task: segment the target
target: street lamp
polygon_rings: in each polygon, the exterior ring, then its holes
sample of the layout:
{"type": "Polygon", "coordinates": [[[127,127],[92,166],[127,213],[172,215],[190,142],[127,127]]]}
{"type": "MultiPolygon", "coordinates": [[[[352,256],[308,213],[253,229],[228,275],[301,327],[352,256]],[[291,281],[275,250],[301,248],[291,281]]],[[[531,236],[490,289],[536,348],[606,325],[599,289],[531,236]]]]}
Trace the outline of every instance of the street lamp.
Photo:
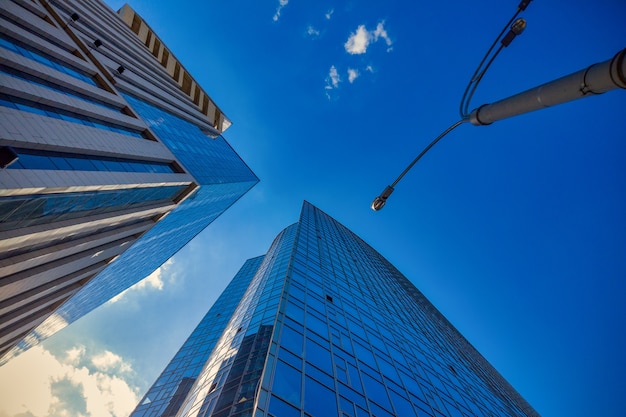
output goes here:
{"type": "Polygon", "coordinates": [[[526,26],[525,19],[516,19],[517,15],[527,7],[531,0],[523,0],[518,7],[517,11],[498,36],[483,58],[467,86],[463,95],[460,106],[461,119],[449,127],[430,143],[405,169],[392,184],[386,187],[382,193],[373,200],[371,207],[375,212],[381,210],[397,184],[416,163],[427,152],[441,139],[461,124],[468,122],[476,126],[488,125],[496,121],[574,100],[580,98],[596,95],[618,88],[626,89],[626,49],[621,50],[610,59],[603,62],[591,65],[587,68],[541,85],[491,104],[484,104],[468,112],[470,101],[478,85],[495,58],[503,48],[508,46],[516,36],[522,33],[526,26]],[[492,55],[499,38],[501,44],[492,55]],[[509,33],[504,34],[510,26],[509,33]]]}

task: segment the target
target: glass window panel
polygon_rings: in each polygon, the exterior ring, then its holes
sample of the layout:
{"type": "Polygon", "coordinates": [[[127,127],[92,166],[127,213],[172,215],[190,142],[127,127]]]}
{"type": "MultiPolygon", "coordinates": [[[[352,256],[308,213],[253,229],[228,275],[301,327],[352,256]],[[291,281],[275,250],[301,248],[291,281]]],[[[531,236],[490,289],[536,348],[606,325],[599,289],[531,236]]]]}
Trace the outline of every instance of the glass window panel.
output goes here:
{"type": "Polygon", "coordinates": [[[348,384],[347,372],[343,369],[339,368],[336,368],[336,376],[338,380],[347,384],[348,384]]]}
{"type": "Polygon", "coordinates": [[[91,171],[97,170],[95,166],[91,161],[87,159],[75,158],[65,158],[66,162],[75,170],[91,171]]]}
{"type": "Polygon", "coordinates": [[[369,412],[364,409],[357,406],[356,408],[357,412],[357,417],[370,417],[370,416],[369,412]]]}
{"type": "Polygon", "coordinates": [[[362,378],[365,389],[366,394],[369,398],[385,408],[391,409],[391,405],[389,399],[387,395],[385,386],[380,382],[376,380],[372,377],[365,373],[361,373],[362,378]]]}
{"type": "Polygon", "coordinates": [[[305,293],[303,289],[298,285],[296,285],[292,284],[289,290],[290,295],[300,300],[304,300],[305,293]]]}
{"type": "MultiPolygon", "coordinates": [[[[18,156],[18,160],[21,166],[27,169],[56,169],[55,165],[54,165],[50,159],[46,157],[42,157],[35,155],[23,154],[25,155],[19,154],[18,156]]],[[[14,164],[8,167],[13,168],[14,164]]]]}
{"type": "Polygon", "coordinates": [[[279,398],[272,396],[270,400],[269,410],[269,414],[275,417],[300,417],[300,410],[294,407],[283,401],[279,398]]]}
{"type": "MultiPolygon", "coordinates": [[[[11,221],[0,222],[0,230],[12,230],[19,227],[16,222],[40,218],[44,221],[49,222],[85,216],[102,212],[103,210],[110,211],[122,209],[128,205],[144,205],[151,204],[154,200],[144,198],[146,190],[138,189],[129,189],[127,190],[97,191],[91,192],[36,195],[30,197],[32,203],[21,205],[11,213],[11,221]],[[37,211],[31,210],[36,202],[37,211]]],[[[159,201],[164,198],[172,199],[186,187],[182,186],[172,186],[170,187],[154,187],[162,189],[158,191],[165,193],[160,196],[159,201]]],[[[7,201],[21,201],[23,200],[7,197],[7,201]]]]}
{"type": "Polygon", "coordinates": [[[393,365],[380,357],[380,356],[377,355],[378,359],[378,363],[382,374],[387,377],[392,379],[396,381],[400,381],[400,378],[397,371],[393,365]]]}
{"type": "Polygon", "coordinates": [[[341,383],[338,383],[338,391],[340,395],[344,396],[357,405],[360,405],[365,408],[366,406],[366,402],[365,398],[361,393],[354,390],[341,383]]]}
{"type": "Polygon", "coordinates": [[[355,412],[354,411],[354,404],[350,401],[344,397],[340,396],[340,407],[342,412],[349,416],[354,416],[355,412]]]}
{"type": "Polygon", "coordinates": [[[290,301],[287,304],[286,310],[285,314],[292,318],[293,319],[297,322],[302,324],[304,321],[304,310],[296,305],[290,301]]]}
{"type": "Polygon", "coordinates": [[[71,165],[69,164],[65,158],[60,158],[56,157],[58,158],[52,158],[52,161],[57,169],[60,170],[71,170],[73,169],[71,165]]]}
{"type": "Polygon", "coordinates": [[[285,349],[281,347],[279,351],[279,358],[284,360],[286,362],[293,366],[297,369],[302,369],[302,359],[298,356],[297,356],[285,349]]]}
{"type": "Polygon", "coordinates": [[[335,383],[334,378],[329,375],[316,367],[310,363],[306,363],[305,370],[305,374],[315,379],[325,385],[330,387],[334,387],[335,383]]]}
{"type": "Polygon", "coordinates": [[[320,300],[317,296],[309,294],[306,299],[307,307],[312,309],[319,313],[323,313],[325,311],[324,304],[321,299],[320,300]]]}
{"type": "Polygon", "coordinates": [[[329,374],[333,374],[332,368],[332,364],[331,355],[328,349],[323,347],[307,338],[306,349],[306,360],[329,374]]]}
{"type": "Polygon", "coordinates": [[[350,386],[356,390],[360,392],[363,390],[361,382],[359,373],[356,367],[350,364],[348,364],[348,370],[350,378],[350,386]]]}
{"type": "Polygon", "coordinates": [[[323,321],[314,315],[309,313],[306,318],[306,327],[314,331],[318,334],[327,339],[328,337],[328,327],[325,321],[323,321]]]}
{"type": "Polygon", "coordinates": [[[377,365],[373,355],[369,349],[369,348],[355,341],[354,346],[355,352],[355,356],[361,361],[371,366],[375,369],[377,369],[377,365]]]}
{"type": "Polygon", "coordinates": [[[444,401],[446,408],[448,412],[451,417],[463,417],[463,415],[459,409],[449,401],[444,401]]]}
{"type": "Polygon", "coordinates": [[[295,330],[287,326],[283,326],[282,335],[280,341],[281,346],[285,347],[297,355],[302,356],[303,350],[303,335],[295,330]]]}
{"type": "Polygon", "coordinates": [[[389,390],[389,394],[391,398],[395,411],[396,415],[401,416],[408,416],[406,417],[414,416],[415,412],[410,402],[409,401],[393,391],[394,390],[389,390]]]}
{"type": "Polygon", "coordinates": [[[376,417],[396,417],[391,413],[380,407],[377,404],[370,402],[370,407],[372,414],[376,417]]]}
{"type": "Polygon", "coordinates": [[[9,49],[15,52],[17,52],[19,51],[17,47],[13,44],[7,40],[3,38],[0,38],[0,46],[5,47],[3,48],[9,49]]]}
{"type": "Polygon", "coordinates": [[[95,159],[94,158],[93,163],[97,170],[102,171],[110,171],[110,170],[105,161],[95,159]]]}
{"type": "Polygon", "coordinates": [[[335,392],[311,378],[307,376],[305,379],[305,387],[304,410],[315,417],[321,417],[334,416],[338,414],[335,392]]]}
{"type": "Polygon", "coordinates": [[[301,372],[292,367],[283,361],[279,360],[276,365],[272,388],[272,392],[298,407],[300,407],[302,382],[301,381],[301,372]]]}

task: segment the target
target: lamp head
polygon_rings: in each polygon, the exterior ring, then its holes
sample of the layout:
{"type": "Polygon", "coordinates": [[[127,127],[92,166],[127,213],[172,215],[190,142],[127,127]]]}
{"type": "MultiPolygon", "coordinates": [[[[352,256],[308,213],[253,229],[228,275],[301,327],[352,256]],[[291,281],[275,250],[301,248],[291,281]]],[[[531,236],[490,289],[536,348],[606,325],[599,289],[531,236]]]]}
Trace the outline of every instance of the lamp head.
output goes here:
{"type": "Polygon", "coordinates": [[[511,26],[511,30],[515,35],[519,35],[523,32],[526,27],[526,23],[525,19],[521,18],[518,18],[511,26]]]}
{"type": "Polygon", "coordinates": [[[526,27],[526,21],[522,18],[518,18],[511,26],[509,32],[502,38],[501,43],[504,47],[508,47],[513,40],[519,35],[523,32],[526,27]]]}
{"type": "Polygon", "coordinates": [[[388,198],[392,193],[394,190],[394,188],[390,186],[387,186],[381,194],[374,199],[371,205],[372,210],[377,211],[381,210],[385,205],[388,198]]]}

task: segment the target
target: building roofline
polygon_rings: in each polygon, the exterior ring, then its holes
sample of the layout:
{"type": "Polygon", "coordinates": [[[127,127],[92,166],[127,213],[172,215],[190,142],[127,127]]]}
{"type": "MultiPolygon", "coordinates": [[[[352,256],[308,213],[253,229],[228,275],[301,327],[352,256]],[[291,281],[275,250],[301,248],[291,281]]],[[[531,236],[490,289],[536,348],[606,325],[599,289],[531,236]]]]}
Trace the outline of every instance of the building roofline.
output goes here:
{"type": "Polygon", "coordinates": [[[116,12],[129,28],[138,36],[141,41],[163,67],[181,89],[191,100],[198,108],[200,112],[206,116],[213,127],[222,132],[232,125],[232,122],[192,76],[144,19],[128,4],[125,4],[116,12]]]}

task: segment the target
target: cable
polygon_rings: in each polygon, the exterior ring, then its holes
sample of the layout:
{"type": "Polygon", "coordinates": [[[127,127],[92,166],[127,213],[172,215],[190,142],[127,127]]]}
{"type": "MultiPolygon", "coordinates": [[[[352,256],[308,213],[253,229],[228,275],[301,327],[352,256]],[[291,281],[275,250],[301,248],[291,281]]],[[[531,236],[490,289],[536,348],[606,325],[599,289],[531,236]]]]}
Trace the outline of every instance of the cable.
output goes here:
{"type": "Polygon", "coordinates": [[[508,46],[516,36],[523,32],[525,25],[525,21],[516,17],[523,11],[524,11],[532,0],[522,0],[518,6],[517,10],[501,31],[483,57],[466,87],[461,100],[459,108],[460,116],[465,119],[468,116],[470,103],[478,85],[493,62],[503,48],[508,46]],[[499,40],[502,44],[489,59],[489,57],[499,40]],[[503,37],[508,27],[510,31],[503,37]],[[483,65],[487,62],[486,66],[483,65]]]}
{"type": "MultiPolygon", "coordinates": [[[[513,22],[520,12],[519,8],[518,10],[508,22],[499,34],[495,39],[483,57],[471,78],[467,85],[461,100],[460,107],[460,113],[461,117],[466,117],[466,109],[470,104],[464,105],[469,90],[474,82],[479,82],[482,78],[486,70],[482,71],[481,75],[477,77],[482,67],[485,62],[500,38],[502,38],[503,35],[513,22]]],[[[497,55],[500,51],[501,47],[496,53],[492,59],[493,60],[497,55]]]]}
{"type": "Polygon", "coordinates": [[[404,176],[418,161],[425,154],[441,139],[457,127],[467,121],[467,119],[463,119],[458,121],[449,127],[432,141],[429,145],[425,147],[422,151],[407,167],[392,184],[391,187],[395,187],[395,186],[404,176]]]}
{"type": "MultiPolygon", "coordinates": [[[[465,102],[464,106],[462,110],[462,117],[467,117],[469,114],[469,106],[473,96],[480,82],[489,68],[504,46],[500,44],[500,46],[495,53],[491,58],[486,65],[484,69],[481,73],[475,80],[471,89],[471,90],[468,96],[466,88],[466,94],[464,94],[464,98],[465,102]]],[[[468,89],[472,84],[472,83],[468,85],[468,89]]]]}
{"type": "Polygon", "coordinates": [[[394,188],[406,174],[435,144],[458,126],[468,121],[468,118],[463,118],[449,127],[438,136],[427,146],[421,152],[405,169],[389,187],[388,185],[381,194],[373,200],[371,207],[374,211],[378,211],[383,208],[388,198],[394,190],[394,188]]]}

